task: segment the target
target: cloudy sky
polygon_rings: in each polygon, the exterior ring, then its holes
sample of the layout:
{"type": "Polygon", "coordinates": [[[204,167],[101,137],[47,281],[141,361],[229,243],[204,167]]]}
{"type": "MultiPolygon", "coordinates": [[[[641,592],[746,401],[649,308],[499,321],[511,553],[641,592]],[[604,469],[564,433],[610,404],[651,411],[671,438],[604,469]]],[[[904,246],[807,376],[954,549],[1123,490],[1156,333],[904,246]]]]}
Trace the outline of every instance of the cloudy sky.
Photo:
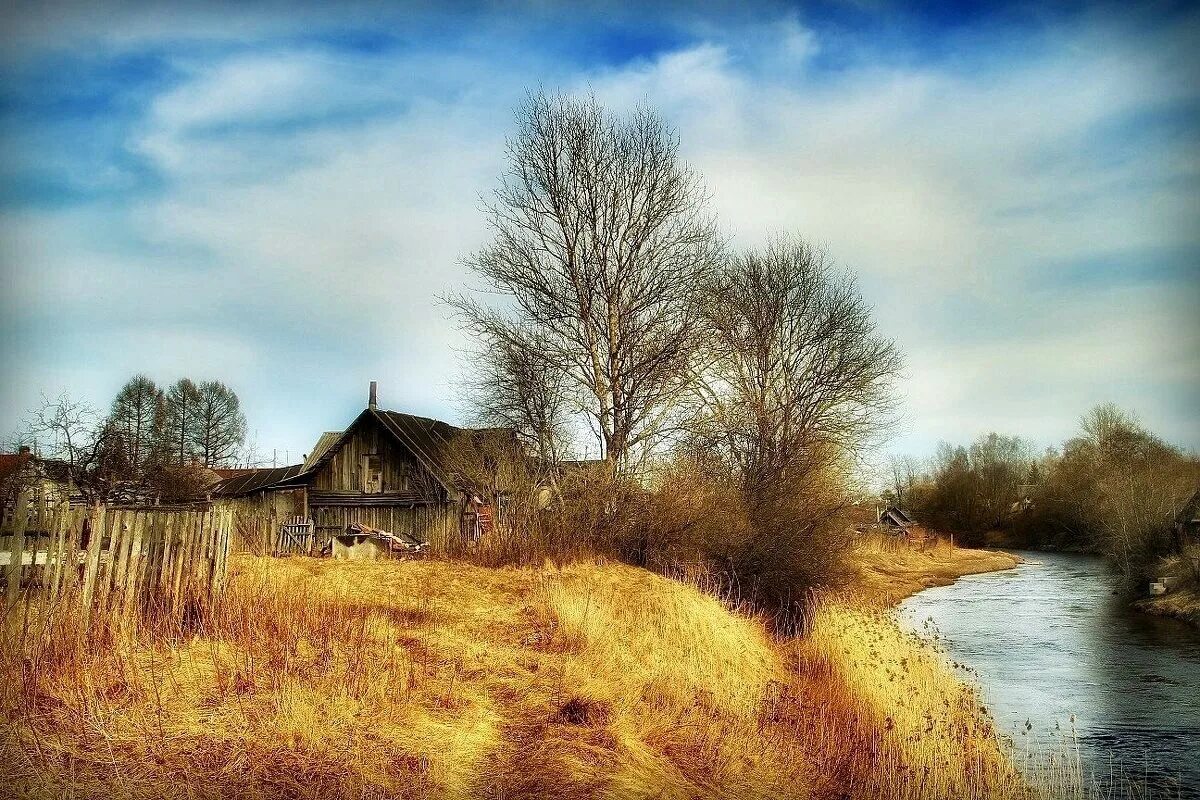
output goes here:
{"type": "Polygon", "coordinates": [[[704,176],[723,228],[735,246],[752,246],[776,231],[793,231],[826,246],[838,262],[854,270],[882,328],[906,352],[904,422],[888,449],[918,454],[995,429],[1049,444],[1071,434],[1079,415],[1098,401],[1116,400],[1174,442],[1200,449],[1200,17],[1185,5],[1076,7],[1072,10],[909,11],[863,0],[806,6],[680,4],[641,14],[603,3],[568,11],[551,7],[343,5],[336,11],[285,5],[5,5],[0,77],[0,434],[12,430],[42,395],[66,391],[104,406],[128,375],[140,371],[165,384],[181,376],[223,379],[240,393],[260,451],[298,458],[323,430],[342,427],[365,404],[367,382],[377,378],[386,407],[461,420],[453,386],[463,341],[436,297],[471,281],[460,261],[487,236],[479,200],[496,185],[513,107],[530,88],[592,92],[613,109],[648,101],[676,125],[687,160],[704,176]]]}

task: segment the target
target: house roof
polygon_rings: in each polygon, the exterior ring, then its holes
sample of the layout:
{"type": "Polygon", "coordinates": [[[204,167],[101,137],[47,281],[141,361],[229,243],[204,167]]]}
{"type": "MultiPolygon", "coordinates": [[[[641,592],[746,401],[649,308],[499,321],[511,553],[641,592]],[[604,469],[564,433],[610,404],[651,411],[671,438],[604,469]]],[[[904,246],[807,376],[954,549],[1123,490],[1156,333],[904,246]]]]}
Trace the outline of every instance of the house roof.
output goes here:
{"type": "Polygon", "coordinates": [[[22,468],[24,464],[31,460],[31,455],[27,452],[21,453],[0,453],[0,480],[3,480],[16,473],[22,468]]]}
{"type": "Polygon", "coordinates": [[[213,467],[209,469],[216,474],[219,478],[223,480],[237,476],[246,474],[257,471],[257,467],[213,467]]]}
{"type": "Polygon", "coordinates": [[[885,521],[901,527],[906,527],[915,523],[901,508],[893,506],[888,506],[883,512],[880,517],[880,521],[885,521]]]}
{"type": "Polygon", "coordinates": [[[1200,524],[1200,489],[1198,489],[1183,506],[1176,519],[1176,523],[1182,525],[1200,524]]]}
{"type": "Polygon", "coordinates": [[[303,464],[277,469],[278,476],[268,474],[269,470],[258,470],[253,478],[239,483],[237,478],[224,481],[214,488],[214,494],[228,496],[242,495],[269,488],[280,488],[301,483],[304,478],[320,469],[337,451],[346,438],[367,419],[372,419],[413,455],[420,464],[450,493],[458,488],[454,479],[452,445],[464,436],[470,436],[476,439],[495,437],[512,438],[512,432],[506,429],[464,429],[430,418],[398,412],[367,408],[345,430],[324,432],[303,464]]]}
{"type": "Polygon", "coordinates": [[[304,461],[302,472],[307,472],[312,469],[317,462],[339,441],[344,431],[327,431],[322,434],[304,461]]]}
{"type": "Polygon", "coordinates": [[[409,450],[426,469],[450,492],[456,487],[451,475],[450,452],[451,444],[467,431],[437,420],[393,411],[373,411],[369,409],[367,413],[374,414],[384,428],[409,450]]]}
{"type": "Polygon", "coordinates": [[[301,473],[302,465],[297,464],[289,466],[257,469],[253,469],[222,480],[211,489],[213,496],[233,497],[245,495],[268,488],[276,484],[290,479],[301,473]]]}

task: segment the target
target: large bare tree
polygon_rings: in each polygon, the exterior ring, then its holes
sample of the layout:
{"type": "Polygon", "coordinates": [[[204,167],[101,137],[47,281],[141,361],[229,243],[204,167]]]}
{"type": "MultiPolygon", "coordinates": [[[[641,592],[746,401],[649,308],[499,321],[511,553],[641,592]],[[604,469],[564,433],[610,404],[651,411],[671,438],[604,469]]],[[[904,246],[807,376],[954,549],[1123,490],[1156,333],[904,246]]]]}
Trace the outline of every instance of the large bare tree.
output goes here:
{"type": "MultiPolygon", "coordinates": [[[[539,368],[551,369],[568,388],[575,406],[589,420],[614,476],[628,470],[655,442],[688,376],[688,365],[700,331],[700,286],[706,279],[721,248],[713,219],[706,211],[707,197],[697,176],[680,160],[677,135],[659,115],[643,107],[623,116],[607,112],[593,98],[581,99],[536,93],[517,110],[517,132],[507,143],[508,170],[487,209],[493,242],[468,259],[468,263],[507,303],[501,311],[464,296],[453,299],[468,327],[485,341],[503,340],[520,347],[537,342],[539,368]],[[519,338],[507,336],[514,322],[523,333],[519,338]]],[[[522,356],[515,362],[522,368],[530,362],[522,356]]]]}
{"type": "Polygon", "coordinates": [[[704,323],[711,336],[697,385],[715,443],[731,458],[747,486],[772,484],[801,466],[819,468],[829,460],[852,455],[889,420],[894,401],[893,384],[903,363],[896,345],[876,332],[870,309],[857,290],[853,277],[835,270],[825,253],[797,238],[777,237],[762,249],[735,255],[711,288],[704,323]]]}
{"type": "Polygon", "coordinates": [[[235,461],[246,439],[247,425],[238,397],[234,391],[219,381],[206,381],[197,385],[194,407],[194,424],[191,441],[193,450],[198,461],[204,467],[222,466],[235,461]]]}
{"type": "Polygon", "coordinates": [[[108,419],[108,423],[118,442],[129,470],[139,476],[156,457],[163,438],[162,429],[164,414],[162,393],[152,380],[141,373],[132,377],[121,389],[113,400],[108,419]]]}
{"type": "Polygon", "coordinates": [[[840,517],[852,499],[848,490],[852,466],[863,445],[887,423],[893,402],[893,382],[902,364],[894,343],[876,333],[869,309],[850,277],[835,270],[824,253],[797,239],[779,237],[765,247],[735,255],[709,288],[704,325],[710,337],[707,348],[698,352],[696,390],[701,406],[681,449],[685,470],[701,475],[711,499],[695,501],[705,508],[734,509],[721,530],[710,530],[701,548],[736,575],[751,595],[775,608],[794,607],[806,588],[835,580],[849,536],[840,517]]]}

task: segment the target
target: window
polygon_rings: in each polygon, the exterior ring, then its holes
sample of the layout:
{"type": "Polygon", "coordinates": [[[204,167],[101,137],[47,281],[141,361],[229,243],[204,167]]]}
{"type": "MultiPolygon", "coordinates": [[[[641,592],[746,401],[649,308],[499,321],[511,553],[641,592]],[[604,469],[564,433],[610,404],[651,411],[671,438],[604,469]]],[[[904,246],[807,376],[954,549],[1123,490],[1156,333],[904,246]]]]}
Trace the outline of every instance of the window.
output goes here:
{"type": "Polygon", "coordinates": [[[377,454],[369,454],[364,457],[363,484],[363,491],[370,494],[381,493],[382,489],[382,474],[381,457],[377,454]]]}

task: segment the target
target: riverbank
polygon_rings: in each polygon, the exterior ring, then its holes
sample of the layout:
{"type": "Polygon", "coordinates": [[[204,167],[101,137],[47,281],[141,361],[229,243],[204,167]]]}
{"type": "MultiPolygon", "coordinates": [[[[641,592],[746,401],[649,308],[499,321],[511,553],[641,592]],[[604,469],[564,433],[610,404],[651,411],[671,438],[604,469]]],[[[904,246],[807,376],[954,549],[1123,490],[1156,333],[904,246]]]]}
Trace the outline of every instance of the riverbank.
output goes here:
{"type": "Polygon", "coordinates": [[[941,538],[924,547],[873,537],[862,541],[852,552],[850,561],[853,572],[848,593],[869,606],[878,607],[890,606],[926,588],[951,584],[962,576],[1012,569],[1022,562],[1021,557],[1002,551],[956,547],[941,538]]]}
{"type": "Polygon", "coordinates": [[[1163,596],[1141,599],[1134,604],[1137,609],[1146,613],[1177,619],[1200,629],[1200,588],[1191,586],[1176,589],[1163,596]]]}
{"type": "Polygon", "coordinates": [[[815,611],[809,636],[779,640],[760,617],[731,609],[691,586],[624,565],[588,561],[557,567],[491,569],[445,561],[366,562],[238,557],[224,602],[186,633],[129,628],[123,619],[81,630],[68,603],[50,636],[5,629],[0,652],[0,753],[9,787],[20,797],[363,797],[762,798],[1027,798],[972,691],[888,614],[827,599],[815,611]]]}

